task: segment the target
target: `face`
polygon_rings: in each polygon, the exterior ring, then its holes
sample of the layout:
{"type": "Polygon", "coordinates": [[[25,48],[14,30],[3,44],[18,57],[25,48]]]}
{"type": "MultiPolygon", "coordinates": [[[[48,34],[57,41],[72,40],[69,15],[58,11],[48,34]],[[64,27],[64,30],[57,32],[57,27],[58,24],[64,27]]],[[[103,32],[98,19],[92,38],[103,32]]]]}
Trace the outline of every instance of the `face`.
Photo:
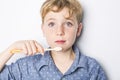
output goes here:
{"type": "Polygon", "coordinates": [[[63,50],[66,50],[71,49],[71,48],[75,41],[77,36],[79,36],[81,31],[82,25],[82,23],[78,24],[75,15],[74,15],[70,17],[69,18],[69,13],[67,8],[63,8],[60,12],[53,12],[51,11],[47,13],[44,19],[44,21],[42,25],[42,29],[44,36],[45,36],[49,46],[52,47],[62,47],[63,50]]]}

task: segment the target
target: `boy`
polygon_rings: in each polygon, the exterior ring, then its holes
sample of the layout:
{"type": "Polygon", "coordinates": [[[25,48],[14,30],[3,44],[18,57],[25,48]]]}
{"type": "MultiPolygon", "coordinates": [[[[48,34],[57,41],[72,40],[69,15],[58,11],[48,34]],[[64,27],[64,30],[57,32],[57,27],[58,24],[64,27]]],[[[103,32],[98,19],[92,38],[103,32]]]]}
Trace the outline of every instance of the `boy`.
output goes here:
{"type": "Polygon", "coordinates": [[[42,23],[42,29],[44,36],[45,36],[49,46],[52,48],[56,47],[60,47],[63,49],[60,51],[47,51],[45,52],[43,47],[37,41],[33,40],[18,41],[14,43],[7,49],[1,53],[0,58],[0,71],[1,69],[0,76],[0,80],[107,80],[106,76],[103,70],[97,61],[80,53],[80,52],[75,43],[76,38],[80,35],[82,27],[81,18],[82,20],[82,9],[80,3],[76,0],[46,0],[41,9],[42,23]],[[27,57],[19,59],[19,60],[12,64],[7,66],[5,64],[14,54],[10,52],[13,50],[16,49],[21,50],[21,53],[26,53],[27,57]],[[35,55],[38,52],[43,53],[45,54],[39,54],[35,55]]]}

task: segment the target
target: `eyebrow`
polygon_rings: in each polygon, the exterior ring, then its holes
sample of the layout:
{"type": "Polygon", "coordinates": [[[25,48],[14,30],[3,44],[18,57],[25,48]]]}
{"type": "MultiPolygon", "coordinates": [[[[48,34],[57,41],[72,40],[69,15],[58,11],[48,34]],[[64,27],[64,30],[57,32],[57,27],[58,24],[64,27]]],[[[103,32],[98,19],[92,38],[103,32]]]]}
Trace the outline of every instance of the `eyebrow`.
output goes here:
{"type": "Polygon", "coordinates": [[[56,20],[54,18],[50,18],[45,21],[54,20],[56,20]]]}
{"type": "Polygon", "coordinates": [[[69,20],[75,23],[75,22],[72,18],[68,17],[67,17],[64,19],[69,20]]]}
{"type": "MultiPolygon", "coordinates": [[[[64,18],[67,20],[69,20],[73,22],[76,22],[74,20],[69,17],[64,18]]],[[[54,18],[50,18],[46,20],[47,22],[51,20],[57,20],[54,18]]]]}
{"type": "Polygon", "coordinates": [[[70,18],[66,18],[66,20],[70,20],[74,22],[74,20],[70,18]]]}

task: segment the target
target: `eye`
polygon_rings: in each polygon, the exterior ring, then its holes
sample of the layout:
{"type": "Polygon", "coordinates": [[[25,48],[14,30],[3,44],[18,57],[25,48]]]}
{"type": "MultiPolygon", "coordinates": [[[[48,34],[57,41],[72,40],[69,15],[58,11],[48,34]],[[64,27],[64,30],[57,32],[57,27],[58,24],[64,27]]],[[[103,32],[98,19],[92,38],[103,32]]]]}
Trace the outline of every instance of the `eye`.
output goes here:
{"type": "Polygon", "coordinates": [[[73,23],[71,22],[66,22],[66,26],[71,27],[73,26],[73,23]]]}
{"type": "Polygon", "coordinates": [[[54,22],[50,22],[48,25],[50,27],[52,27],[56,24],[54,22]]]}

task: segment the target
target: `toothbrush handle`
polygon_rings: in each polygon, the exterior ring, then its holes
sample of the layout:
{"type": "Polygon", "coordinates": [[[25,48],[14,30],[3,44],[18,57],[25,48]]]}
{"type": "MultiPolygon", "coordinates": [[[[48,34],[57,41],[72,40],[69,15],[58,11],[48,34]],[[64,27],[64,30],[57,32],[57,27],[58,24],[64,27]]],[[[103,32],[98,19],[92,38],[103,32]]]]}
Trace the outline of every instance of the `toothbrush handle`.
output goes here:
{"type": "Polygon", "coordinates": [[[13,49],[15,50],[11,50],[10,53],[12,53],[12,54],[21,52],[21,50],[17,49],[13,49]]]}
{"type": "MultiPolygon", "coordinates": [[[[15,53],[19,53],[23,50],[16,49],[14,49],[9,52],[13,54],[15,53]]],[[[55,50],[50,48],[45,48],[44,51],[46,51],[55,50]]],[[[37,52],[40,52],[38,50],[37,48],[37,52]]]]}

